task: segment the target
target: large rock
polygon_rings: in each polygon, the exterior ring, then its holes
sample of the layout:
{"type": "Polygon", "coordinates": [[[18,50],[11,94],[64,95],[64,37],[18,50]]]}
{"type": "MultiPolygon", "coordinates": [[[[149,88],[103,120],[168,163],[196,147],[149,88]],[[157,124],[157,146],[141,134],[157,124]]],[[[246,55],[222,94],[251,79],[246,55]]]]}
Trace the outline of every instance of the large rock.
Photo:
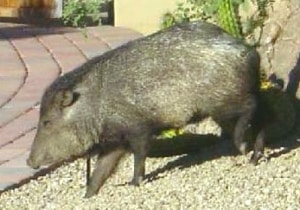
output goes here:
{"type": "Polygon", "coordinates": [[[300,16],[300,0],[294,0],[286,1],[276,0],[269,9],[268,7],[269,17],[265,22],[262,33],[259,50],[262,60],[262,68],[266,71],[267,75],[275,74],[279,78],[284,80],[284,87],[287,88],[287,92],[300,98],[299,82],[300,78],[300,59],[299,55],[300,51],[300,22],[299,24],[300,16]]]}

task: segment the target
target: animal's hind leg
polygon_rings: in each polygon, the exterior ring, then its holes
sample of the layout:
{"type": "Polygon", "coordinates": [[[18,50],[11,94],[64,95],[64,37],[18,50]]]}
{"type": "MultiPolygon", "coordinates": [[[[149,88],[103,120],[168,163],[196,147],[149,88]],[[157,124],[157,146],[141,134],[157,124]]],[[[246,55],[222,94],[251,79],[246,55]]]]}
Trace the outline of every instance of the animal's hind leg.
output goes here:
{"type": "Polygon", "coordinates": [[[244,140],[245,134],[246,131],[249,126],[249,125],[251,118],[252,114],[250,113],[246,113],[248,114],[245,114],[238,119],[234,130],[234,143],[237,149],[244,155],[247,153],[247,142],[244,140]]]}
{"type": "Polygon", "coordinates": [[[263,130],[261,130],[257,136],[254,145],[254,150],[250,160],[250,162],[254,164],[255,166],[258,163],[259,159],[264,158],[266,161],[267,159],[264,155],[265,136],[265,131],[263,130]]]}
{"type": "Polygon", "coordinates": [[[236,147],[241,153],[245,155],[247,152],[247,143],[245,140],[245,133],[246,131],[250,126],[253,116],[256,106],[256,104],[255,99],[253,99],[247,102],[249,103],[246,105],[245,106],[247,107],[246,111],[243,112],[237,120],[234,131],[234,143],[236,147]]]}

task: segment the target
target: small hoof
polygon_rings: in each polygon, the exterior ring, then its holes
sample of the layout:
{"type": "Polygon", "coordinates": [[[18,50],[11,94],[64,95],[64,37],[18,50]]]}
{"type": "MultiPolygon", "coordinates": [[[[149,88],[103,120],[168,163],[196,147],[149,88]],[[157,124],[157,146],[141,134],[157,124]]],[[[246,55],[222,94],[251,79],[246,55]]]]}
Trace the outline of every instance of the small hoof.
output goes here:
{"type": "Polygon", "coordinates": [[[131,186],[135,186],[136,187],[140,186],[140,183],[138,183],[132,180],[132,182],[131,180],[128,184],[131,186]]]}
{"type": "Polygon", "coordinates": [[[97,194],[96,192],[91,190],[87,189],[86,194],[85,192],[84,198],[89,198],[97,194]]]}
{"type": "Polygon", "coordinates": [[[257,165],[259,161],[262,162],[267,162],[269,161],[268,157],[267,157],[261,152],[256,152],[256,153],[254,152],[251,157],[249,162],[254,165],[257,165]]]}
{"type": "Polygon", "coordinates": [[[140,186],[141,182],[142,184],[143,178],[144,177],[139,177],[137,178],[133,178],[131,182],[129,182],[129,185],[136,186],[140,186]]]}
{"type": "Polygon", "coordinates": [[[90,193],[86,193],[84,196],[84,198],[89,198],[95,195],[96,194],[90,193]]]}

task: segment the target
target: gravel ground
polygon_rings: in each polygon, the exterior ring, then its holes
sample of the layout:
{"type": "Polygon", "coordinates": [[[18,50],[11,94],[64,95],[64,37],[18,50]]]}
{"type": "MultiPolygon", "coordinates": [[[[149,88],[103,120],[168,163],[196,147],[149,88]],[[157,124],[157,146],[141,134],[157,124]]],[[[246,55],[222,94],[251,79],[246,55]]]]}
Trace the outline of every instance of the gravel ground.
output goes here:
{"type": "Polygon", "coordinates": [[[247,162],[250,155],[246,156],[237,155],[232,145],[225,141],[217,145],[202,149],[199,153],[195,154],[158,158],[147,158],[147,177],[144,183],[139,188],[127,185],[128,181],[132,179],[133,165],[133,159],[130,154],[123,160],[117,171],[105,184],[101,189],[98,195],[88,199],[84,199],[85,189],[85,160],[81,159],[61,167],[18,188],[2,193],[0,197],[0,210],[12,209],[47,210],[53,209],[58,210],[62,209],[69,210],[120,209],[124,210],[151,209],[159,210],[212,209],[228,209],[232,210],[239,209],[259,209],[263,210],[284,209],[292,210],[300,209],[300,143],[298,137],[292,137],[287,141],[277,143],[270,148],[266,152],[270,158],[270,162],[262,162],[256,166],[251,165],[247,162]]]}

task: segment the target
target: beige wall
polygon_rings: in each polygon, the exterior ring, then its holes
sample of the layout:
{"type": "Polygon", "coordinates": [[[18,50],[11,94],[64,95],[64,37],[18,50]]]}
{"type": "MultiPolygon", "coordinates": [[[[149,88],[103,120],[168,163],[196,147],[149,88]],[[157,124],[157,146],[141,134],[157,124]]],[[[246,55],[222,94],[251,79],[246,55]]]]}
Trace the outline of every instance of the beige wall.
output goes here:
{"type": "Polygon", "coordinates": [[[185,0],[114,0],[115,25],[116,26],[122,26],[134,29],[146,35],[154,32],[159,30],[162,16],[165,12],[175,10],[177,2],[182,2],[185,0]]]}

